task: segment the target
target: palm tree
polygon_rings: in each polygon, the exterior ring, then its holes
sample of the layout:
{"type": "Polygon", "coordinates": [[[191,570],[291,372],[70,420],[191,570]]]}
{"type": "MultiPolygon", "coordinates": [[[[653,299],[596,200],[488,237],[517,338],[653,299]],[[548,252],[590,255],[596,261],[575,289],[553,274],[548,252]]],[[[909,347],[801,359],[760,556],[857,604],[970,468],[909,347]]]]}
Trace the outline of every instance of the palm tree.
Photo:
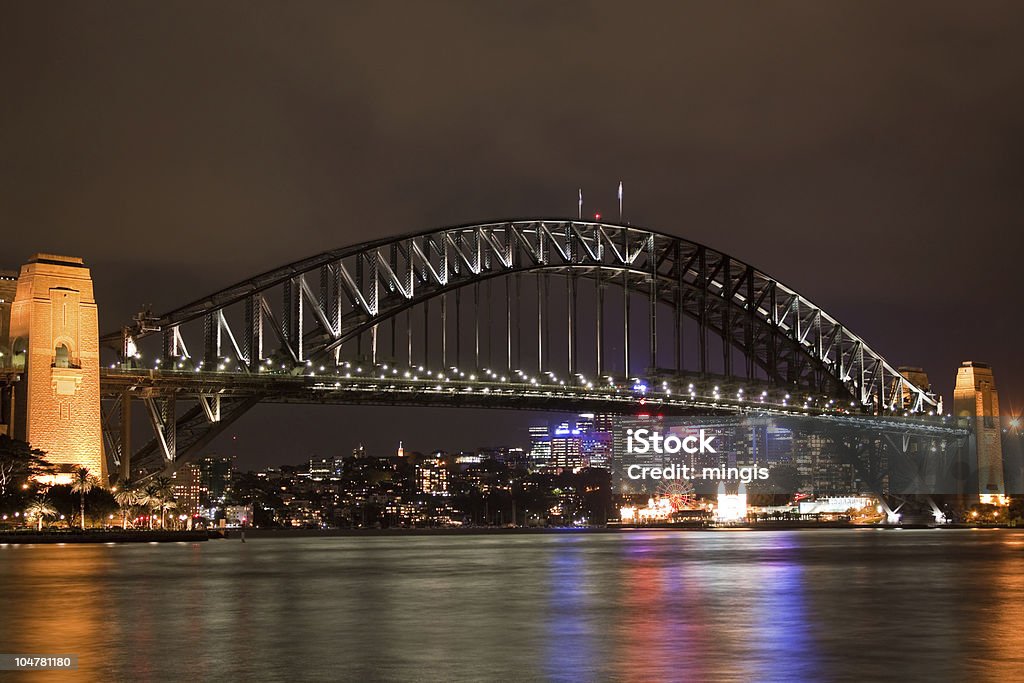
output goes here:
{"type": "Polygon", "coordinates": [[[140,491],[131,487],[124,483],[119,482],[114,488],[114,497],[116,502],[120,508],[122,513],[122,529],[127,529],[127,517],[131,508],[139,503],[140,495],[140,491]]]}
{"type": "Polygon", "coordinates": [[[26,510],[26,513],[37,518],[38,525],[37,530],[41,532],[45,516],[46,517],[56,516],[57,512],[49,500],[43,497],[38,497],[30,502],[26,510]]]}
{"type": "Polygon", "coordinates": [[[165,511],[177,508],[177,503],[173,499],[165,498],[161,500],[160,508],[161,512],[161,528],[164,529],[165,527],[165,511]]]}
{"type": "Polygon", "coordinates": [[[153,530],[153,510],[159,506],[161,498],[159,488],[154,482],[145,487],[139,499],[139,504],[143,505],[149,512],[148,519],[149,530],[153,530]]]}
{"type": "Polygon", "coordinates": [[[154,485],[157,491],[159,501],[158,506],[161,512],[161,529],[165,529],[165,512],[169,508],[168,503],[172,501],[173,497],[173,483],[171,479],[161,476],[154,479],[154,485]]]}
{"type": "Polygon", "coordinates": [[[84,467],[80,467],[74,472],[72,482],[72,491],[80,493],[81,519],[81,527],[85,531],[85,497],[91,490],[99,485],[98,479],[90,473],[88,469],[84,467]]]}

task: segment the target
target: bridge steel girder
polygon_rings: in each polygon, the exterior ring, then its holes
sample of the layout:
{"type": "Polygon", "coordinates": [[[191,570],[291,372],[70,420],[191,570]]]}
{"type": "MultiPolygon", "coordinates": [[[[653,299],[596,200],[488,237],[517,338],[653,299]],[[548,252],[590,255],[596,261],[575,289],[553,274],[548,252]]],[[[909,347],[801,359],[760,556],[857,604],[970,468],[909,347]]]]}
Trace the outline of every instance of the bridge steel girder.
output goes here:
{"type": "MultiPolygon", "coordinates": [[[[751,265],[700,244],[644,228],[581,220],[525,219],[443,228],[336,249],[271,270],[156,318],[103,338],[106,346],[119,351],[127,347],[125,333],[135,342],[162,331],[165,366],[188,359],[183,325],[203,320],[205,339],[191,340],[188,347],[206,351],[196,370],[213,375],[236,363],[242,372],[258,374],[268,359],[276,371],[283,364],[289,374],[303,374],[308,366],[336,366],[352,343],[361,357],[365,337],[370,336],[371,358],[377,360],[377,330],[414,306],[423,306],[427,317],[429,301],[440,297],[444,325],[441,340],[446,361],[449,353],[447,295],[455,292],[456,356],[461,354],[460,290],[472,285],[477,303],[480,284],[496,279],[532,276],[537,280],[537,363],[543,368],[550,353],[549,330],[568,324],[570,369],[578,369],[577,282],[594,281],[603,308],[605,289],[612,285],[624,290],[623,349],[630,345],[629,301],[636,294],[649,300],[650,367],[656,368],[659,349],[668,346],[657,338],[659,306],[673,311],[675,366],[683,365],[683,317],[697,322],[699,373],[710,371],[708,331],[721,338],[723,373],[731,377],[734,351],[743,355],[746,379],[762,379],[776,386],[831,396],[850,402],[858,412],[876,414],[923,414],[939,412],[936,398],[907,380],[860,337],[805,297],[751,265]],[[553,321],[547,309],[548,275],[567,277],[567,316],[553,321]]],[[[506,311],[507,357],[512,358],[511,311],[506,311]]],[[[598,339],[597,363],[609,358],[606,339],[598,339]]],[[[474,346],[479,360],[481,319],[476,315],[474,346]]],[[[430,318],[424,318],[422,346],[428,345],[430,318]]],[[[189,413],[178,420],[180,429],[191,429],[189,413]]],[[[493,334],[492,311],[487,313],[487,335],[493,334]]],[[[225,405],[222,420],[233,414],[231,405],[225,405]]],[[[607,320],[598,316],[598,329],[607,329],[607,320]]],[[[411,350],[413,324],[407,323],[411,350]]],[[[627,371],[630,351],[623,358],[627,371]]],[[[199,417],[208,415],[197,405],[199,417]]]]}

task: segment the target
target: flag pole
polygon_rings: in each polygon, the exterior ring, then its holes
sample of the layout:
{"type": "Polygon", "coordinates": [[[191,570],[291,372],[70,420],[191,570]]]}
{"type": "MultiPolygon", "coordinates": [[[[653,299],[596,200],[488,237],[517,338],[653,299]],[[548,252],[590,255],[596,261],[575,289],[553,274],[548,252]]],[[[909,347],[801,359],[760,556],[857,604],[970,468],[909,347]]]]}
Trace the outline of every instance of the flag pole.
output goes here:
{"type": "Polygon", "coordinates": [[[579,191],[578,208],[578,219],[582,220],[582,209],[583,203],[582,190],[580,187],[579,191]]]}

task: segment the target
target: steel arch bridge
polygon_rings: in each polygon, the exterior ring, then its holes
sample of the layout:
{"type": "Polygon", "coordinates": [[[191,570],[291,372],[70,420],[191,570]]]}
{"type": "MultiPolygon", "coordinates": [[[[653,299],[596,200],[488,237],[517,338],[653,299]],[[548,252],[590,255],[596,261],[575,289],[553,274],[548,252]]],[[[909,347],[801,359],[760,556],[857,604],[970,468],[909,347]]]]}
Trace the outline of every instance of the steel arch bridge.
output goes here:
{"type": "Polygon", "coordinates": [[[803,296],[754,267],[721,252],[678,237],[638,227],[580,220],[530,219],[457,226],[373,241],[330,251],[274,269],[158,317],[144,314],[102,341],[118,355],[102,375],[106,447],[124,476],[168,469],[191,458],[249,408],[261,401],[324,403],[396,403],[635,412],[639,409],[675,413],[748,410],[843,415],[934,415],[942,411],[936,398],[907,379],[857,335],[803,296]],[[136,451],[131,446],[132,404],[143,404],[155,436],[136,451]]]}

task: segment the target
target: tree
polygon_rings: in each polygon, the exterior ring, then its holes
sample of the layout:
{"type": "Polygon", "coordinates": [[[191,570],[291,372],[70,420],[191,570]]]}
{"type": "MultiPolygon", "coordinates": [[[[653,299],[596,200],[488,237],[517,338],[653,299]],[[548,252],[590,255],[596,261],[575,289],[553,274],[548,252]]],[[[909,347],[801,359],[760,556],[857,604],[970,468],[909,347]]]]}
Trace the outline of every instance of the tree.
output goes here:
{"type": "Polygon", "coordinates": [[[122,529],[127,529],[127,517],[131,508],[139,504],[141,496],[141,492],[120,481],[114,486],[114,499],[120,509],[122,516],[122,529]]]}
{"type": "Polygon", "coordinates": [[[57,516],[57,510],[45,497],[39,497],[30,502],[26,510],[27,514],[37,518],[38,526],[38,530],[41,531],[45,517],[57,516]]]}
{"type": "Polygon", "coordinates": [[[145,507],[148,511],[148,526],[151,531],[153,527],[153,510],[159,506],[160,502],[160,494],[159,487],[154,483],[150,483],[143,490],[139,498],[139,503],[145,507]]]}
{"type": "Polygon", "coordinates": [[[166,529],[165,520],[165,514],[167,510],[175,509],[177,507],[177,503],[173,500],[169,498],[162,498],[160,502],[161,520],[161,529],[166,529]]]}
{"type": "Polygon", "coordinates": [[[173,482],[167,477],[159,476],[154,481],[154,485],[156,492],[157,506],[161,513],[161,529],[165,529],[165,513],[173,499],[173,482]]]}
{"type": "Polygon", "coordinates": [[[8,437],[5,433],[0,438],[0,496],[4,497],[24,484],[32,477],[45,474],[52,473],[53,467],[45,459],[46,453],[39,449],[34,449],[26,442],[8,437]]]}
{"type": "Polygon", "coordinates": [[[80,508],[81,512],[81,527],[84,531],[86,527],[85,514],[85,497],[92,489],[99,486],[99,481],[86,467],[80,467],[74,472],[72,480],[72,491],[79,493],[81,504],[80,508]]]}

